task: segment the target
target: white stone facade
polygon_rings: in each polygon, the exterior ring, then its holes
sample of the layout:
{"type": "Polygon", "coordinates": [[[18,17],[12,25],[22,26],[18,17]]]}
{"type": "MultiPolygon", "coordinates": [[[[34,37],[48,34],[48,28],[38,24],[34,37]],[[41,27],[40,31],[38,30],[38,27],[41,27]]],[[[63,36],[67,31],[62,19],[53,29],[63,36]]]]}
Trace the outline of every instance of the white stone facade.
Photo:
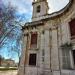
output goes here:
{"type": "MultiPolygon", "coordinates": [[[[66,59],[63,60],[62,55],[63,57],[63,51],[61,47],[63,44],[68,43],[72,43],[72,48],[74,51],[75,47],[75,39],[71,40],[71,36],[69,22],[73,19],[75,18],[75,1],[73,0],[71,0],[71,4],[67,7],[66,11],[65,8],[63,9],[61,14],[58,14],[57,12],[56,16],[46,17],[40,20],[39,19],[38,21],[39,17],[36,17],[32,22],[28,23],[24,26],[23,33],[23,48],[21,58],[19,70],[18,74],[21,75],[75,75],[74,59],[73,58],[72,50],[67,51],[69,52],[69,57],[68,55],[70,63],[71,64],[67,63],[70,65],[70,69],[64,69],[63,66],[64,62],[62,62],[66,59]],[[37,32],[37,44],[36,48],[31,48],[31,35],[32,31],[33,33],[37,32]],[[36,64],[35,66],[31,65],[29,65],[29,58],[30,54],[33,54],[31,53],[36,54],[36,64]],[[34,21],[35,20],[37,21],[34,21]]],[[[44,1],[42,0],[37,0],[39,1],[44,1]]],[[[40,15],[41,17],[43,16],[41,15],[40,15]]],[[[35,5],[36,7],[36,2],[35,5]]],[[[37,13],[33,14],[34,15],[37,13]]],[[[41,3],[43,4],[45,3],[41,3]]],[[[40,2],[39,3],[41,4],[40,2]]]]}

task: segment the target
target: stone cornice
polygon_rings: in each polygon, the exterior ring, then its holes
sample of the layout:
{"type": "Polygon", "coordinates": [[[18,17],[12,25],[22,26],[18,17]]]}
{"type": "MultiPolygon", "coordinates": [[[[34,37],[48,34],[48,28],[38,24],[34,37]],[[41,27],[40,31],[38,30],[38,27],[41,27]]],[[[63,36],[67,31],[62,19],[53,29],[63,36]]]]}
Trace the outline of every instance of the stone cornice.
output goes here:
{"type": "Polygon", "coordinates": [[[39,1],[34,1],[33,0],[32,5],[38,3],[42,2],[44,2],[42,1],[47,2],[46,0],[43,0],[39,1]]]}
{"type": "Polygon", "coordinates": [[[34,26],[44,25],[44,22],[42,21],[35,21],[33,22],[29,22],[25,24],[26,25],[21,28],[24,29],[27,27],[34,27],[32,26],[36,27],[34,26]]]}

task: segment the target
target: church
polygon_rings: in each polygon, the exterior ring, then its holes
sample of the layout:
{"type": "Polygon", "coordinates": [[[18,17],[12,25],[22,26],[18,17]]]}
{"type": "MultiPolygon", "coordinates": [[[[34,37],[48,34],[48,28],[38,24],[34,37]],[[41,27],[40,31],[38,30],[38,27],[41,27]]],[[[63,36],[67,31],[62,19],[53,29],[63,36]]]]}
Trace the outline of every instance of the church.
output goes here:
{"type": "Polygon", "coordinates": [[[32,22],[28,22],[23,26],[22,31],[23,32],[22,39],[23,42],[22,47],[22,52],[21,57],[20,64],[18,72],[18,75],[75,75],[75,0],[70,0],[68,4],[62,10],[55,12],[51,14],[48,14],[49,7],[48,6],[48,1],[46,0],[33,0],[32,4],[33,6],[32,22]]]}

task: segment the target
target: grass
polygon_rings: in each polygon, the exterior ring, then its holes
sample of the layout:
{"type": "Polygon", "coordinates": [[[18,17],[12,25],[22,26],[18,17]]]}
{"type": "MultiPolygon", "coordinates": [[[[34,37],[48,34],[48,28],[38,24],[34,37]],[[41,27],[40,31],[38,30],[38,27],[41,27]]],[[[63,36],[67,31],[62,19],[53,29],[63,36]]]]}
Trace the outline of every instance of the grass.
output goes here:
{"type": "Polygon", "coordinates": [[[0,71],[4,71],[13,70],[17,70],[19,68],[15,67],[0,67],[0,71]]]}

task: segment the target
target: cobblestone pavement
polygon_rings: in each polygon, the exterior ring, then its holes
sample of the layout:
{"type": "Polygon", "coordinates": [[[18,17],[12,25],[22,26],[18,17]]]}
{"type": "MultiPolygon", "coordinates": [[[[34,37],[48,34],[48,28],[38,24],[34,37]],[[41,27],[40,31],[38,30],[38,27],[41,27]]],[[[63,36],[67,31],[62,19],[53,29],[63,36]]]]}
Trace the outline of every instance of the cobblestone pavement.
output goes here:
{"type": "Polygon", "coordinates": [[[17,70],[15,71],[10,70],[12,71],[0,71],[0,75],[17,75],[17,70]]]}

